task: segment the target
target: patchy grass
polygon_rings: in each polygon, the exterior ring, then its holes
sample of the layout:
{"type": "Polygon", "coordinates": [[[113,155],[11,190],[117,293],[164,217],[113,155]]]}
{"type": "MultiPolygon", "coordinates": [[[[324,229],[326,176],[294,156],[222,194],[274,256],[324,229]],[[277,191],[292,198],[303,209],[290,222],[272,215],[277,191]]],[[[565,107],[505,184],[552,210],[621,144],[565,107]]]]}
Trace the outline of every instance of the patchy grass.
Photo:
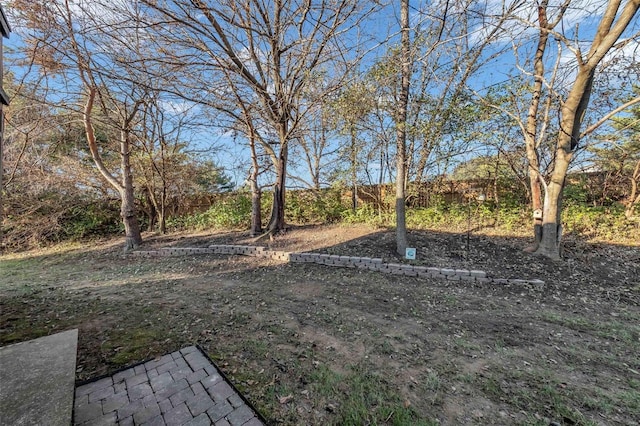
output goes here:
{"type": "Polygon", "coordinates": [[[577,331],[585,332],[589,332],[599,337],[623,343],[631,349],[640,351],[640,325],[637,325],[638,317],[629,313],[626,314],[626,319],[635,322],[608,321],[596,320],[592,318],[555,312],[544,312],[541,317],[546,321],[567,327],[577,331]]]}
{"type": "Polygon", "coordinates": [[[376,369],[364,363],[347,367],[346,373],[338,373],[325,366],[320,366],[309,374],[308,381],[313,384],[312,391],[319,400],[324,402],[328,411],[335,414],[331,424],[350,425],[375,424],[411,425],[435,425],[436,422],[423,419],[413,410],[409,401],[403,401],[399,395],[390,391],[391,386],[384,377],[372,372],[376,369]]]}
{"type": "MultiPolygon", "coordinates": [[[[593,424],[633,424],[640,416],[640,297],[634,279],[640,272],[633,261],[637,248],[620,246],[591,246],[572,251],[581,255],[556,264],[521,252],[525,242],[502,237],[472,236],[471,253],[461,253],[465,235],[426,233],[411,234],[411,243],[419,249],[418,265],[481,269],[495,277],[539,278],[547,282],[543,289],[401,277],[367,271],[224,256],[210,256],[144,259],[125,257],[111,245],[85,250],[75,247],[0,257],[0,346],[74,328],[79,328],[78,379],[90,378],[193,344],[200,344],[250,401],[272,422],[286,425],[309,424],[449,425],[468,424],[504,425],[593,424]]],[[[380,257],[395,262],[393,234],[363,228],[325,227],[295,230],[270,242],[272,248],[321,251],[350,255],[380,257]]],[[[183,236],[147,243],[149,247],[160,245],[204,246],[223,242],[242,243],[244,236],[183,236]]]]}

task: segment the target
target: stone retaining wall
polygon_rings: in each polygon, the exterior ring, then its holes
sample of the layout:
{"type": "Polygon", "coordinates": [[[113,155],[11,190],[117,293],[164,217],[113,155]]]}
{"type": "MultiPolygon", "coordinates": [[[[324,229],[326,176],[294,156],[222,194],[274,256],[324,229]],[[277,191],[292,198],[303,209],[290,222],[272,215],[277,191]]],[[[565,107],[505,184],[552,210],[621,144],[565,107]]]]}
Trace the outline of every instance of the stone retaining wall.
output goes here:
{"type": "Polygon", "coordinates": [[[391,263],[384,263],[382,258],[376,258],[345,256],[314,253],[293,253],[282,251],[270,250],[264,247],[237,245],[212,245],[205,248],[185,248],[179,247],[163,248],[152,251],[132,251],[131,255],[139,257],[154,257],[177,256],[201,254],[219,254],[242,255],[263,258],[268,258],[285,262],[312,263],[331,266],[372,270],[390,274],[445,279],[455,281],[465,281],[487,283],[529,285],[539,288],[544,286],[544,281],[536,279],[504,279],[488,277],[484,271],[476,270],[457,269],[417,266],[405,264],[391,263]]]}

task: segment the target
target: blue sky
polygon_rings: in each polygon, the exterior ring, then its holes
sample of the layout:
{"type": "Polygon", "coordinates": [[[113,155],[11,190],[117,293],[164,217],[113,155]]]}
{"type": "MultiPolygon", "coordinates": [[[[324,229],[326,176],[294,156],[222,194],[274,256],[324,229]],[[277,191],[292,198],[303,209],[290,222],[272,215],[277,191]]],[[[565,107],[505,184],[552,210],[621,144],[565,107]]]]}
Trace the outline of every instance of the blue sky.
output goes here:
{"type": "MultiPolygon", "coordinates": [[[[532,1],[516,13],[513,18],[504,24],[505,31],[495,40],[491,48],[486,51],[486,57],[501,49],[505,52],[491,61],[474,76],[468,80],[468,86],[482,94],[486,88],[527,72],[526,61],[531,55],[532,44],[536,36],[536,29],[526,22],[535,22],[536,9],[532,1]],[[521,47],[514,49],[515,44],[523,43],[521,47]],[[517,50],[519,54],[517,60],[514,54],[517,50]],[[522,69],[518,70],[516,65],[521,65],[522,69]]],[[[236,182],[240,182],[245,177],[243,172],[238,170],[238,166],[248,163],[247,149],[225,129],[209,128],[193,129],[189,137],[197,148],[202,148],[214,142],[216,146],[224,146],[224,149],[217,149],[213,154],[217,162],[228,170],[236,182]]],[[[369,39],[364,49],[371,49],[365,61],[361,66],[362,70],[386,53],[386,46],[398,41],[398,2],[392,2],[370,17],[357,36],[369,39]]],[[[595,26],[602,11],[602,1],[588,0],[576,0],[568,10],[562,22],[558,27],[574,47],[585,48],[595,31],[595,26]]],[[[474,7],[482,9],[490,16],[479,19],[471,26],[469,40],[471,44],[480,43],[493,27],[502,11],[503,1],[499,0],[473,1],[474,7]]],[[[411,1],[411,22],[414,27],[420,26],[425,27],[438,22],[443,12],[441,8],[431,8],[436,2],[422,1],[411,1]]],[[[626,62],[637,61],[640,54],[639,43],[637,37],[620,50],[616,58],[612,55],[605,60],[612,67],[620,67],[617,59],[624,58],[626,62]]],[[[575,64],[575,56],[566,45],[562,48],[560,60],[569,76],[575,64]]],[[[166,99],[167,105],[179,112],[187,109],[187,105],[179,99],[166,99]]],[[[445,37],[440,40],[439,49],[446,52],[457,44],[457,40],[450,40],[445,37]]],[[[640,23],[638,19],[625,33],[624,38],[637,34],[640,29],[640,23]]],[[[16,30],[9,41],[5,42],[8,47],[15,46],[20,43],[20,33],[16,30]]],[[[453,6],[448,15],[451,19],[457,12],[453,6]]],[[[115,0],[121,5],[126,5],[129,0],[115,0]]],[[[437,96],[438,84],[433,87],[433,94],[437,96]]],[[[550,51],[554,53],[557,45],[552,43],[550,51]]],[[[334,140],[334,144],[342,143],[344,139],[334,140]]],[[[304,175],[304,170],[291,170],[304,175]]],[[[7,10],[7,1],[0,1],[7,10]]],[[[552,54],[549,59],[551,64],[555,59],[552,54]]],[[[625,79],[621,79],[619,84],[624,84],[625,79]]],[[[443,61],[448,57],[444,52],[443,61]]],[[[108,20],[108,12],[104,17],[108,20]]]]}

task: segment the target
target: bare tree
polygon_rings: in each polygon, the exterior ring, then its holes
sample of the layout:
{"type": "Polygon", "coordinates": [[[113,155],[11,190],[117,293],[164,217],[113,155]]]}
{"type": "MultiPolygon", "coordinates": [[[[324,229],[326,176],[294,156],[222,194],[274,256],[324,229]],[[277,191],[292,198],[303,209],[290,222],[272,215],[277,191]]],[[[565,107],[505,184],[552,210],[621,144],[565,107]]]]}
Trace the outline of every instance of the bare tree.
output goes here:
{"type": "Polygon", "coordinates": [[[135,209],[133,178],[130,162],[131,138],[144,93],[129,85],[119,90],[120,96],[115,95],[117,81],[124,83],[124,79],[111,79],[114,61],[100,46],[109,44],[111,40],[99,37],[109,33],[110,22],[104,22],[105,16],[96,16],[101,11],[90,9],[86,3],[72,3],[68,0],[51,2],[19,0],[13,3],[22,23],[32,30],[26,38],[27,53],[31,55],[41,71],[51,77],[60,76],[64,78],[64,85],[55,85],[57,90],[50,90],[59,105],[81,114],[87,144],[94,163],[101,176],[118,192],[121,202],[121,215],[125,228],[125,250],[137,247],[142,241],[135,209]],[[109,123],[100,123],[117,129],[120,161],[118,177],[105,163],[99,141],[96,135],[95,110],[97,105],[102,111],[102,115],[109,123]],[[60,103],[61,97],[65,103],[60,103]]]}
{"type": "Polygon", "coordinates": [[[584,129],[583,124],[588,116],[587,112],[593,88],[599,76],[606,75],[607,63],[603,63],[605,58],[622,49],[633,39],[634,35],[621,38],[638,13],[640,2],[636,0],[626,1],[612,0],[580,5],[578,0],[565,0],[554,5],[548,0],[541,0],[535,3],[535,21],[525,17],[529,4],[517,9],[512,17],[524,26],[525,30],[533,29],[536,33],[535,47],[527,66],[518,63],[523,46],[514,42],[514,53],[518,70],[533,80],[528,97],[528,108],[520,115],[515,94],[512,98],[513,105],[509,107],[488,103],[513,119],[522,132],[526,151],[534,229],[534,245],[525,249],[552,258],[559,258],[562,229],[561,225],[562,197],[566,176],[582,139],[593,132],[619,112],[640,101],[639,96],[615,108],[584,129]],[[599,18],[589,42],[581,41],[578,35],[579,25],[568,31],[563,23],[568,10],[575,10],[585,6],[598,9],[590,11],[591,15],[599,18]],[[566,49],[573,59],[568,61],[564,53],[566,49]],[[550,48],[552,41],[556,48],[550,48]]]}
{"type": "MultiPolygon", "coordinates": [[[[558,18],[550,22],[547,16],[549,6],[547,0],[538,4],[538,26],[540,32],[535,64],[535,74],[537,82],[543,78],[537,56],[544,53],[543,41],[546,45],[547,34],[551,33],[566,46],[575,57],[576,68],[574,76],[565,94],[561,94],[561,104],[559,112],[559,128],[553,154],[552,170],[548,181],[542,178],[537,161],[538,152],[530,136],[527,140],[527,155],[529,159],[530,177],[532,181],[532,192],[540,190],[533,186],[542,186],[543,198],[541,213],[541,227],[542,235],[536,238],[537,252],[551,258],[558,258],[560,254],[562,197],[566,176],[572,159],[580,141],[586,134],[582,127],[599,65],[611,50],[621,46],[619,40],[625,30],[637,15],[640,7],[640,1],[632,0],[623,3],[619,0],[611,0],[603,3],[603,11],[595,33],[586,53],[581,45],[575,43],[563,34],[552,31],[558,18]]],[[[531,111],[527,120],[527,135],[531,132],[534,124],[540,126],[541,118],[535,111],[531,111]]],[[[539,98],[542,85],[541,81],[534,86],[533,99],[539,98]]],[[[559,9],[559,16],[567,9],[570,2],[566,0],[559,9]]],[[[591,132],[597,127],[590,126],[586,131],[591,132]]]]}
{"type": "Polygon", "coordinates": [[[285,2],[281,0],[253,0],[231,1],[180,0],[158,1],[142,0],[157,15],[162,24],[153,27],[161,33],[162,45],[171,45],[174,50],[165,61],[179,63],[188,71],[185,75],[193,81],[195,76],[202,78],[190,96],[204,102],[217,94],[211,89],[210,82],[225,73],[232,77],[243,102],[260,108],[260,115],[269,128],[254,130],[270,134],[257,139],[264,142],[276,140],[278,145],[263,145],[274,163],[275,179],[273,187],[274,203],[267,231],[274,232],[284,227],[285,191],[290,142],[297,138],[304,118],[311,107],[302,96],[308,85],[316,79],[325,79],[326,94],[338,87],[351,64],[346,44],[354,42],[355,30],[359,24],[375,6],[354,0],[285,2]],[[324,73],[330,66],[333,71],[331,75],[324,73]]]}

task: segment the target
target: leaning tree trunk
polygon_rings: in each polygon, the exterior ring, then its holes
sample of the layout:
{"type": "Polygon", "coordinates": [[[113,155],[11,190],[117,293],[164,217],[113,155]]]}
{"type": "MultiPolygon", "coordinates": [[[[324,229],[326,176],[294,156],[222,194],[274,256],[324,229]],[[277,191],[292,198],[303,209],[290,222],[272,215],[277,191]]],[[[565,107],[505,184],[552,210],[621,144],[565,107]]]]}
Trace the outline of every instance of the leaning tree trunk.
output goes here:
{"type": "Polygon", "coordinates": [[[560,244],[562,232],[561,221],[562,200],[564,185],[569,166],[580,137],[581,122],[588,104],[594,77],[594,69],[579,69],[573,88],[561,108],[560,132],[558,132],[553,169],[550,181],[546,186],[543,210],[542,234],[540,243],[536,252],[552,259],[559,259],[561,248],[560,244]]]}
{"type": "Polygon", "coordinates": [[[139,224],[135,212],[135,207],[132,170],[130,164],[130,146],[127,132],[122,129],[120,147],[122,182],[121,182],[107,170],[102,160],[95,137],[95,131],[92,122],[92,113],[95,99],[97,95],[97,90],[90,86],[83,113],[83,122],[87,141],[94,163],[103,177],[118,191],[121,199],[121,215],[125,229],[126,240],[125,243],[125,251],[129,250],[140,245],[142,241],[139,224]]]}
{"type": "Polygon", "coordinates": [[[553,170],[550,182],[546,185],[543,212],[542,237],[539,248],[536,252],[552,258],[560,258],[560,243],[561,231],[560,218],[563,188],[569,164],[580,140],[582,123],[588,106],[595,76],[595,70],[599,64],[618,41],[627,27],[634,19],[640,7],[640,1],[636,0],[626,2],[620,11],[621,1],[610,0],[607,5],[599,24],[593,41],[586,55],[579,54],[576,77],[566,98],[562,103],[560,110],[560,130],[558,134],[553,165],[553,170]]]}

